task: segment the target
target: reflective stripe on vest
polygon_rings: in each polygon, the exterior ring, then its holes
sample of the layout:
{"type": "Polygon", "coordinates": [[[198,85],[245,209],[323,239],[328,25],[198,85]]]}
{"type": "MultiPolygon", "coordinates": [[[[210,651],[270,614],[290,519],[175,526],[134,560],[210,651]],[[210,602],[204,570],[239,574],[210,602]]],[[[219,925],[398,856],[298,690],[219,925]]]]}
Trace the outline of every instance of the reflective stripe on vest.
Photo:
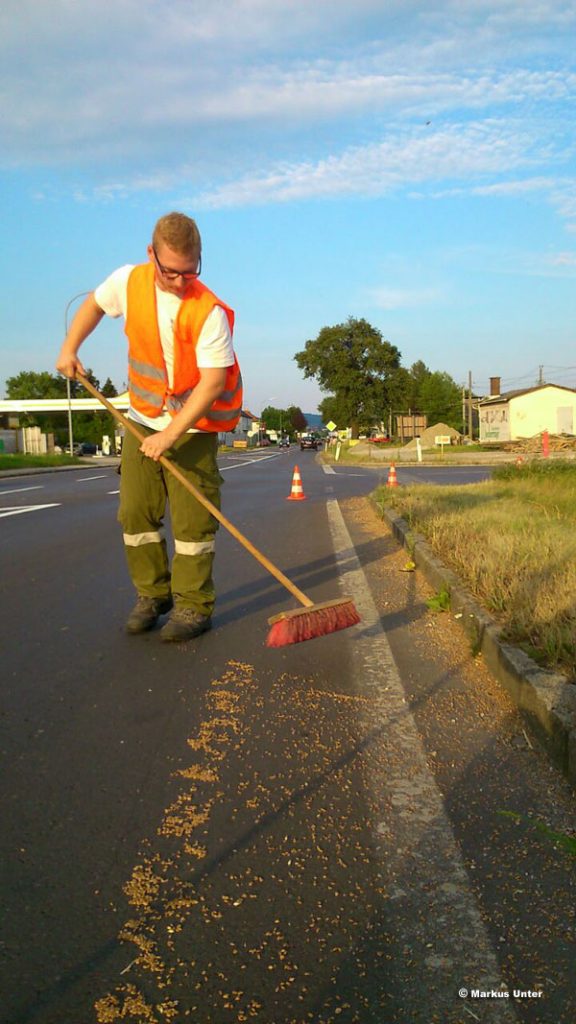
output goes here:
{"type": "Polygon", "coordinates": [[[129,357],[129,366],[137,373],[161,381],[166,382],[166,375],[163,370],[152,365],[129,357]]]}
{"type": "MultiPolygon", "coordinates": [[[[128,280],[126,324],[125,328],[129,341],[129,387],[131,403],[136,410],[153,418],[160,415],[164,406],[173,417],[192,393],[200,378],[200,373],[196,359],[196,346],[206,319],[217,304],[224,310],[232,333],[235,313],[198,280],[192,282],[180,304],[174,328],[174,385],[169,388],[157,321],[155,278],[154,266],[150,263],[133,267],[128,280]]],[[[226,368],[225,389],[205,415],[190,426],[197,429],[214,432],[231,430],[237,425],[242,409],[242,381],[238,361],[234,356],[234,364],[226,368]]]]}
{"type": "MultiPolygon", "coordinates": [[[[234,390],[224,391],[215,402],[213,408],[205,415],[210,420],[231,420],[240,416],[243,388],[241,375],[239,372],[237,385],[234,390]]],[[[181,409],[195,389],[190,389],[179,395],[172,394],[167,397],[166,404],[168,410],[175,413],[181,409]]]]}

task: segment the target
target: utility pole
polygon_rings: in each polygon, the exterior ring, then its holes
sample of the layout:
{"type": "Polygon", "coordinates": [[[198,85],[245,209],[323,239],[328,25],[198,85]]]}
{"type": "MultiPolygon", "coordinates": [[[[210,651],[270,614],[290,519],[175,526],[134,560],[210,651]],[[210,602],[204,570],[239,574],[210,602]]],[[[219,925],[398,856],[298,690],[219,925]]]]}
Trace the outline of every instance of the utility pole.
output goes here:
{"type": "Polygon", "coordinates": [[[468,409],[468,429],[469,437],[472,442],[473,438],[473,420],[472,397],[472,372],[469,370],[468,379],[469,402],[468,409]]]}
{"type": "MultiPolygon", "coordinates": [[[[69,378],[66,378],[66,383],[68,410],[68,423],[69,453],[71,457],[73,454],[73,432],[72,415],[71,382],[69,378]]],[[[65,336],[68,334],[68,315],[70,308],[76,300],[91,293],[86,291],[77,294],[72,297],[65,308],[64,320],[65,336]]]]}
{"type": "Polygon", "coordinates": [[[467,420],[466,413],[466,389],[464,384],[462,387],[462,431],[463,435],[466,435],[466,424],[467,420]]]}

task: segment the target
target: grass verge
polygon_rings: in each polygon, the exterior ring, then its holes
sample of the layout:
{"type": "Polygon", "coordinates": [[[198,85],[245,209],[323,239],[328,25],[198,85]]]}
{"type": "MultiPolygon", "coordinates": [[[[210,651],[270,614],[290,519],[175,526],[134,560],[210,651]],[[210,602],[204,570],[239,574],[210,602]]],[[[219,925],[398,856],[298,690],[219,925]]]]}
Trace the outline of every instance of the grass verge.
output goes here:
{"type": "Polygon", "coordinates": [[[0,454],[0,472],[12,469],[22,469],[65,466],[68,465],[79,465],[82,461],[75,457],[63,454],[47,455],[17,454],[0,454]]]}
{"type": "Polygon", "coordinates": [[[571,461],[553,463],[533,462],[520,469],[511,465],[496,469],[490,481],[461,486],[416,485],[392,490],[380,486],[373,495],[378,506],[392,508],[408,522],[412,530],[422,535],[436,554],[455,572],[481,605],[491,613],[500,625],[503,639],[522,648],[542,666],[559,670],[576,683],[576,465],[571,461]]]}

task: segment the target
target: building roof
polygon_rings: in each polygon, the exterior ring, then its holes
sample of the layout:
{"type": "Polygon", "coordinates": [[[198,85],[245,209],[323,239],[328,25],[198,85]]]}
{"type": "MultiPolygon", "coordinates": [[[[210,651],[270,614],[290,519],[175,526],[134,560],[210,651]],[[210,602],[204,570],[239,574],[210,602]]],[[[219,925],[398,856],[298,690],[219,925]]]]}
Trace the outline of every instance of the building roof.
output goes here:
{"type": "Polygon", "coordinates": [[[552,383],[546,383],[541,385],[537,385],[529,388],[514,390],[502,393],[498,395],[485,397],[479,400],[479,405],[496,404],[506,403],[518,397],[552,387],[553,388],[567,391],[573,394],[576,394],[576,389],[552,383]]]}

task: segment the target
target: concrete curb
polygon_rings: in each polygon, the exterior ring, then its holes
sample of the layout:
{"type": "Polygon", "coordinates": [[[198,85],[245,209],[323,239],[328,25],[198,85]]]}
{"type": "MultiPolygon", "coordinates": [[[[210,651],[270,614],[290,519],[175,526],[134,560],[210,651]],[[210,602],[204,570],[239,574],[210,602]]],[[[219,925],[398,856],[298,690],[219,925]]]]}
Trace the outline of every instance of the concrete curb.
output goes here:
{"type": "Polygon", "coordinates": [[[576,687],[565,676],[542,668],[521,650],[500,640],[499,629],[493,619],[474,600],[461,584],[457,576],[439,561],[423,537],[413,532],[405,520],[390,510],[384,510],[383,514],[395,537],[408,549],[415,563],[436,591],[446,588],[449,592],[452,615],[456,615],[470,638],[474,651],[482,654],[490,671],[507,692],[518,707],[525,720],[557,766],[566,776],[572,785],[576,785],[576,687]]]}

